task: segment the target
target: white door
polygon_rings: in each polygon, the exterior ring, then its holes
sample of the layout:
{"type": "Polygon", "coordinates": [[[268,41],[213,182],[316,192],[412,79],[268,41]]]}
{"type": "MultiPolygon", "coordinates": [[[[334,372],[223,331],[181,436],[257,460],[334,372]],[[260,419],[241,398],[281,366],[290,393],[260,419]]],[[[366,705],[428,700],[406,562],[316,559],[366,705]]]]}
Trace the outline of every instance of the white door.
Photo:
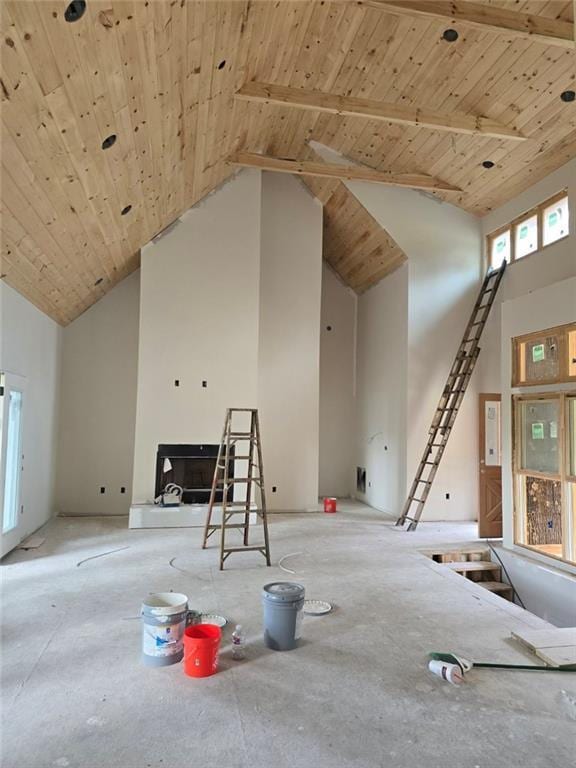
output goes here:
{"type": "Polygon", "coordinates": [[[23,503],[22,495],[23,453],[23,422],[25,406],[25,379],[14,374],[4,373],[1,377],[0,416],[1,452],[0,475],[0,508],[2,521],[0,554],[1,558],[21,542],[23,503]]]}

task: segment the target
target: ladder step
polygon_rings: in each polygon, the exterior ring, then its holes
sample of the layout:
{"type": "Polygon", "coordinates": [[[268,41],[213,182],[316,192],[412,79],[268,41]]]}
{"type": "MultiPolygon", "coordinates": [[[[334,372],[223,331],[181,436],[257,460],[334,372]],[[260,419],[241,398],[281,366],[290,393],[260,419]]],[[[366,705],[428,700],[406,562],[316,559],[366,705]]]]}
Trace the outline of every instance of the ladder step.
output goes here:
{"type": "Polygon", "coordinates": [[[481,581],[475,583],[490,591],[497,593],[508,593],[513,591],[511,586],[503,582],[489,581],[481,581]]]}
{"type": "MultiPolygon", "coordinates": [[[[256,483],[260,484],[262,478],[256,477],[252,478],[238,478],[228,479],[226,482],[227,485],[240,484],[256,483]]],[[[218,484],[224,484],[224,478],[220,478],[217,480],[218,484]]]]}
{"type": "Polygon", "coordinates": [[[464,562],[455,562],[445,563],[444,565],[450,569],[460,573],[467,573],[485,571],[496,572],[500,572],[501,566],[493,563],[490,561],[466,561],[464,562]]]}
{"type": "MultiPolygon", "coordinates": [[[[226,524],[226,530],[231,529],[245,529],[246,525],[244,524],[226,524]]],[[[221,530],[222,525],[209,525],[207,530],[221,530]]]]}
{"type": "Polygon", "coordinates": [[[252,434],[251,432],[232,432],[234,433],[229,433],[228,436],[231,439],[255,439],[252,434]]]}
{"type": "MultiPolygon", "coordinates": [[[[225,505],[226,511],[230,508],[236,508],[234,509],[242,508],[242,511],[246,511],[248,512],[255,511],[253,512],[259,511],[255,508],[249,507],[251,508],[246,509],[246,501],[235,501],[229,502],[227,501],[225,505]]],[[[224,504],[219,505],[224,509],[224,504]]]]}
{"type": "Polygon", "coordinates": [[[255,545],[256,546],[248,546],[232,547],[234,548],[227,547],[223,549],[223,553],[227,554],[235,552],[258,551],[265,553],[265,546],[263,545],[259,546],[255,545]]]}

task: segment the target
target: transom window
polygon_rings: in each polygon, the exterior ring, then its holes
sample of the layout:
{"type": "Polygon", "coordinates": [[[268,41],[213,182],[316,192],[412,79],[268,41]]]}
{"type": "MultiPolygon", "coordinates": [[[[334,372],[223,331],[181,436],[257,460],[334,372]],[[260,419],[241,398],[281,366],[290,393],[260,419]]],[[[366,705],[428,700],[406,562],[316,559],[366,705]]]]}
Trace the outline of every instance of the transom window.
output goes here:
{"type": "Polygon", "coordinates": [[[564,190],[487,236],[488,257],[491,267],[498,268],[504,259],[509,263],[517,261],[558,241],[569,235],[569,209],[567,192],[564,190]]]}

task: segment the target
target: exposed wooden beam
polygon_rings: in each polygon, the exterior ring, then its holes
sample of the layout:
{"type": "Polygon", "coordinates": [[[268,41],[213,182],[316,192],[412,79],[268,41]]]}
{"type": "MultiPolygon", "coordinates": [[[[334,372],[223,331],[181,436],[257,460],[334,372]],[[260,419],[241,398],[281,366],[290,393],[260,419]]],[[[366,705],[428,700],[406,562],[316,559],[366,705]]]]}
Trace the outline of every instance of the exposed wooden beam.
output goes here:
{"type": "Polygon", "coordinates": [[[478,117],[462,114],[447,114],[439,112],[361,98],[341,96],[317,91],[311,91],[279,85],[255,82],[248,82],[234,95],[237,99],[299,108],[339,115],[351,116],[457,133],[482,136],[492,138],[519,140],[527,139],[514,128],[509,128],[495,121],[485,117],[478,117]]]}
{"type": "Polygon", "coordinates": [[[574,24],[570,22],[511,10],[505,8],[460,0],[359,0],[358,4],[399,14],[420,15],[442,19],[450,22],[467,24],[488,31],[523,37],[546,44],[574,48],[574,24]]]}
{"type": "Polygon", "coordinates": [[[462,191],[456,187],[427,175],[419,174],[395,173],[363,167],[338,165],[334,164],[292,160],[240,151],[231,156],[228,162],[234,165],[284,173],[373,182],[390,185],[428,190],[447,191],[462,191]]]}

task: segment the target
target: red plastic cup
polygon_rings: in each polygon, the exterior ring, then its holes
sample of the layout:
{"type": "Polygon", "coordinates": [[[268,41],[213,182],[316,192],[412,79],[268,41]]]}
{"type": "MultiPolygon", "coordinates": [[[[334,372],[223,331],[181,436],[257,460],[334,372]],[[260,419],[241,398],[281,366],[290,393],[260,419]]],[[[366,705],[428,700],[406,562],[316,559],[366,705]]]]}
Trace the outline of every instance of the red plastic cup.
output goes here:
{"type": "Polygon", "coordinates": [[[325,497],[324,500],[324,513],[335,513],[337,510],[337,499],[332,497],[325,497]]]}
{"type": "Polygon", "coordinates": [[[183,640],[184,652],[184,670],[187,675],[194,677],[203,677],[210,676],[216,673],[218,668],[218,657],[221,638],[221,631],[220,627],[210,624],[191,625],[185,629],[183,640]]]}

